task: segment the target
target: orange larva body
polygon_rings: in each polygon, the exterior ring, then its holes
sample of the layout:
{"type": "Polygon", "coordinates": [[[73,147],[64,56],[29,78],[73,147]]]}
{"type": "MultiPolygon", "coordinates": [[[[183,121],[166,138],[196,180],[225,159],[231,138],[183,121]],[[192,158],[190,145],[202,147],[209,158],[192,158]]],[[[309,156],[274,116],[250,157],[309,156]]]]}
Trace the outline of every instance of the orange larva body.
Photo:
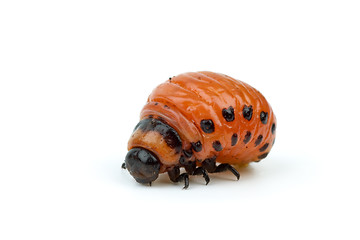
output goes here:
{"type": "Polygon", "coordinates": [[[181,151],[175,150],[174,146],[168,143],[172,140],[162,141],[163,136],[153,132],[135,130],[129,141],[128,150],[139,147],[148,149],[160,162],[160,173],[168,171],[175,167],[180,167],[194,161],[198,167],[204,165],[203,161],[214,158],[218,163],[239,164],[245,164],[265,158],[272,147],[275,137],[276,119],[271,107],[261,93],[247,84],[225,75],[211,72],[193,72],[181,74],[170,79],[153,90],[141,112],[141,120],[150,119],[158,120],[166,124],[176,131],[180,139],[181,145],[181,151]]]}

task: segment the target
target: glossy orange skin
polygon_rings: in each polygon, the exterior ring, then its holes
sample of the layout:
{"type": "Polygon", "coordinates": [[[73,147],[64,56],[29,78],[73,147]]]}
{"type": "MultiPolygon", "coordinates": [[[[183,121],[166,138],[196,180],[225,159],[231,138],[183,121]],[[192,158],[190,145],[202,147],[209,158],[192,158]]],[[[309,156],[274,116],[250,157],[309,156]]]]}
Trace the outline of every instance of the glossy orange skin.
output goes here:
{"type": "MultiPolygon", "coordinates": [[[[274,123],[276,126],[276,119],[271,107],[262,94],[251,86],[245,83],[222,74],[210,72],[191,72],[178,75],[172,78],[155,88],[149,97],[147,103],[141,111],[141,120],[150,116],[162,119],[177,131],[182,141],[182,148],[186,150],[191,149],[191,142],[201,141],[202,145],[202,150],[198,152],[193,151],[193,155],[189,161],[196,160],[200,166],[203,160],[216,156],[216,161],[221,163],[238,164],[246,164],[250,162],[259,160],[259,156],[269,152],[271,150],[275,137],[275,132],[270,131],[274,123]],[[205,133],[201,128],[200,122],[204,119],[212,119],[215,129],[213,133],[205,133]],[[222,110],[230,106],[234,108],[235,121],[227,122],[222,115],[222,110]],[[251,120],[248,120],[243,117],[243,107],[252,105],[253,111],[251,120]],[[266,125],[260,121],[260,115],[261,111],[268,112],[268,119],[266,125]],[[215,151],[213,145],[213,141],[220,141],[222,147],[222,151],[215,151]],[[238,141],[233,147],[230,140],[235,132],[238,137],[238,141]],[[251,131],[251,139],[246,143],[243,142],[247,131],[251,131]],[[255,142],[259,135],[263,136],[261,143],[255,147],[255,142]],[[266,150],[261,152],[260,149],[264,144],[268,144],[266,150]]],[[[161,151],[160,159],[163,165],[161,173],[171,167],[179,164],[178,159],[174,158],[169,161],[166,155],[165,151],[161,151]]],[[[135,147],[134,140],[129,141],[128,149],[135,147]]]]}

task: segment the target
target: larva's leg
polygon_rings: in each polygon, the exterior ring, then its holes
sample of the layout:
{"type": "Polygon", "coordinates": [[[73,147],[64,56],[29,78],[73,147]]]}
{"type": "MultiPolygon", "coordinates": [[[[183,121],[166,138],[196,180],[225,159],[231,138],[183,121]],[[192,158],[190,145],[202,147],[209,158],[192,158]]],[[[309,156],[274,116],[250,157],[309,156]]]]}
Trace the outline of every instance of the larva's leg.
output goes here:
{"type": "Polygon", "coordinates": [[[240,177],[240,176],[239,172],[232,166],[229,164],[221,164],[217,166],[215,172],[222,172],[227,171],[227,170],[232,172],[237,178],[238,181],[240,177]]]}
{"type": "Polygon", "coordinates": [[[208,175],[206,170],[202,167],[198,167],[198,169],[197,167],[193,173],[193,175],[202,175],[206,182],[206,186],[210,181],[210,179],[208,175]]]}
{"type": "Polygon", "coordinates": [[[176,182],[184,181],[185,185],[184,185],[183,189],[187,189],[189,185],[189,175],[186,173],[184,173],[180,174],[180,170],[179,167],[176,166],[169,170],[168,169],[168,174],[171,181],[176,182]]]}
{"type": "Polygon", "coordinates": [[[187,189],[189,186],[189,175],[187,173],[183,173],[177,178],[177,182],[184,181],[185,184],[184,185],[183,189],[187,189]]]}
{"type": "Polygon", "coordinates": [[[227,171],[228,170],[232,172],[237,178],[238,181],[240,177],[240,176],[239,172],[233,167],[229,164],[221,164],[217,166],[216,165],[216,159],[214,156],[213,158],[209,158],[204,160],[202,163],[202,167],[210,173],[221,172],[227,171]]]}

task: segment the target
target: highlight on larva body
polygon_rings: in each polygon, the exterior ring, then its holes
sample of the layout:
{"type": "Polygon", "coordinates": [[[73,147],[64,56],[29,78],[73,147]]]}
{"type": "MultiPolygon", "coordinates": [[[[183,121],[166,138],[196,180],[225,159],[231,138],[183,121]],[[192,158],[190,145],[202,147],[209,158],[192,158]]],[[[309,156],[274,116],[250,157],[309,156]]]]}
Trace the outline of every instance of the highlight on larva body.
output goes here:
{"type": "Polygon", "coordinates": [[[136,126],[128,142],[128,152],[125,158],[125,163],[121,166],[127,169],[137,182],[144,184],[150,184],[157,179],[159,174],[167,172],[171,182],[184,182],[184,189],[189,188],[189,175],[202,175],[207,185],[210,180],[208,173],[230,171],[238,180],[240,175],[233,165],[260,161],[266,157],[274,144],[276,128],[276,119],[271,107],[262,94],[257,90],[245,83],[223,74],[205,71],[184,73],[171,78],[153,90],[141,112],[139,122],[136,126]],[[180,168],[186,169],[182,174],[180,168]]]}

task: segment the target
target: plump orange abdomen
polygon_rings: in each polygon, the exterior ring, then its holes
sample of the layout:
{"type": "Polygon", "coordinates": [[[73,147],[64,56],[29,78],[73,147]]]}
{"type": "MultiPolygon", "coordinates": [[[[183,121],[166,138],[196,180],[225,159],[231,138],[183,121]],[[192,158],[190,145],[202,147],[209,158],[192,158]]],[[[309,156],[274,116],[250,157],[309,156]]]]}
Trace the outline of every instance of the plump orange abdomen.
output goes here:
{"type": "MultiPolygon", "coordinates": [[[[206,159],[216,157],[216,162],[234,164],[244,164],[254,161],[258,161],[265,157],[272,147],[275,137],[276,119],[271,107],[261,93],[247,84],[225,75],[211,72],[196,72],[182,74],[174,77],[154,89],[141,113],[141,119],[152,117],[161,119],[176,130],[182,141],[183,153],[169,157],[165,156],[160,156],[164,165],[163,170],[174,165],[178,165],[178,157],[187,152],[192,154],[187,157],[189,161],[197,160],[199,164],[206,159]]],[[[130,140],[128,147],[130,149],[137,146],[130,140]]],[[[164,155],[164,150],[160,154],[164,155]]]]}

